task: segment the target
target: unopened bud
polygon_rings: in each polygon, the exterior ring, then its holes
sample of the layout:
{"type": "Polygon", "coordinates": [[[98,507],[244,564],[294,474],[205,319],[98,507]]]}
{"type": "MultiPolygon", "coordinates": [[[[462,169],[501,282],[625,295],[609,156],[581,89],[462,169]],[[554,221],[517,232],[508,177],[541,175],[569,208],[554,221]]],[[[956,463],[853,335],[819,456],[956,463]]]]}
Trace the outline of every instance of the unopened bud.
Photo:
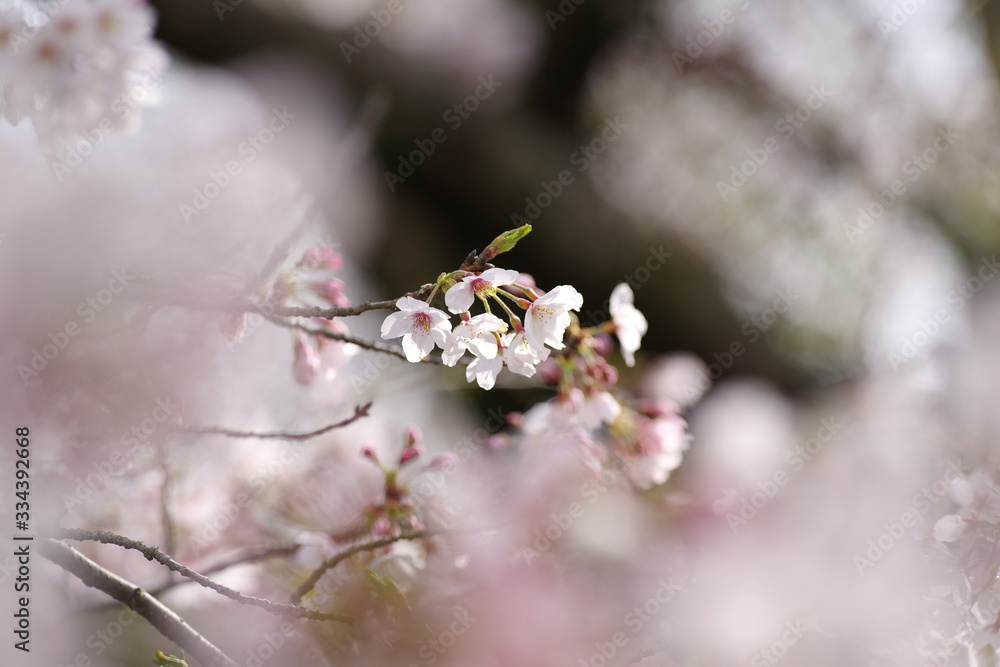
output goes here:
{"type": "Polygon", "coordinates": [[[401,466],[423,454],[423,448],[419,445],[412,445],[405,448],[402,452],[399,459],[399,465],[401,466]]]}

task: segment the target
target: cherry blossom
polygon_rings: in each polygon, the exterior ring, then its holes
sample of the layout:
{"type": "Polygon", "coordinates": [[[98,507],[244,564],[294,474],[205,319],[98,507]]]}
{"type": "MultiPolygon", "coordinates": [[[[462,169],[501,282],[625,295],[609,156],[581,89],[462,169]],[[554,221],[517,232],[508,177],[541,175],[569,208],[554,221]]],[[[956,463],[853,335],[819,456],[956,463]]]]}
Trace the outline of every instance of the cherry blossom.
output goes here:
{"type": "Polygon", "coordinates": [[[451,331],[448,325],[448,314],[412,297],[402,297],[395,303],[399,311],[391,314],[385,319],[381,327],[381,334],[384,339],[403,337],[402,345],[407,360],[414,363],[420,361],[427,356],[436,344],[443,348],[451,331]]]}
{"type": "Polygon", "coordinates": [[[564,349],[563,336],[571,321],[570,311],[581,309],[584,297],[571,285],[559,285],[533,302],[526,311],[525,330],[532,345],[539,348],[546,345],[558,350],[564,349]]]}
{"type": "Polygon", "coordinates": [[[665,483],[671,472],[680,466],[684,453],[689,445],[690,437],[686,430],[686,421],[678,415],[667,415],[651,418],[638,414],[632,414],[633,422],[627,429],[628,435],[616,442],[618,452],[627,463],[629,479],[637,486],[644,489],[665,483]]]}
{"type": "Polygon", "coordinates": [[[533,346],[523,330],[515,334],[507,334],[504,340],[504,360],[507,366],[512,372],[528,377],[533,377],[539,364],[547,359],[550,353],[548,348],[533,346]]]}
{"type": "Polygon", "coordinates": [[[518,279],[519,275],[518,271],[496,268],[485,270],[482,274],[466,276],[463,280],[452,287],[445,293],[445,301],[449,310],[456,314],[466,312],[470,309],[476,297],[483,300],[496,294],[498,287],[515,283],[518,279]]]}
{"type": "Polygon", "coordinates": [[[442,359],[447,366],[454,366],[467,349],[471,350],[476,356],[491,359],[497,356],[498,348],[495,332],[503,332],[506,328],[506,324],[498,317],[489,313],[484,313],[459,323],[449,335],[443,347],[442,359]]]}
{"type": "Polygon", "coordinates": [[[631,367],[635,365],[634,353],[639,349],[641,340],[648,328],[647,320],[641,312],[633,306],[634,296],[631,287],[626,283],[621,283],[613,289],[610,300],[610,313],[613,320],[615,332],[619,340],[623,357],[627,365],[631,367]]]}
{"type": "Polygon", "coordinates": [[[492,358],[488,358],[476,355],[474,359],[466,368],[466,377],[469,382],[476,381],[480,387],[486,390],[492,389],[495,384],[496,378],[503,367],[503,356],[495,354],[492,358]]]}

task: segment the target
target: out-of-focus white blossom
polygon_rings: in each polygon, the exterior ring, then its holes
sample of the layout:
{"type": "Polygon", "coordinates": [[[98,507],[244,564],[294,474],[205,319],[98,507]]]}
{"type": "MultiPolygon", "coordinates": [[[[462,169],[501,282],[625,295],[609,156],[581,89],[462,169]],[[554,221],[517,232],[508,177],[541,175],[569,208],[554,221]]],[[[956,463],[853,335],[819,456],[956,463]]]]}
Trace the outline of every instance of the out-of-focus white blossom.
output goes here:
{"type": "Polygon", "coordinates": [[[640,348],[641,340],[649,327],[645,316],[634,306],[634,295],[630,286],[626,283],[619,283],[611,293],[609,310],[615,326],[615,332],[620,342],[622,354],[628,366],[635,366],[634,353],[640,348]]]}
{"type": "Polygon", "coordinates": [[[53,151],[59,142],[70,144],[84,139],[95,145],[108,133],[136,128],[140,110],[159,100],[159,82],[168,63],[166,52],[151,38],[156,15],[146,3],[127,0],[67,0],[34,8],[24,2],[0,6],[0,88],[3,98],[4,115],[13,125],[30,118],[43,149],[53,151]]]}

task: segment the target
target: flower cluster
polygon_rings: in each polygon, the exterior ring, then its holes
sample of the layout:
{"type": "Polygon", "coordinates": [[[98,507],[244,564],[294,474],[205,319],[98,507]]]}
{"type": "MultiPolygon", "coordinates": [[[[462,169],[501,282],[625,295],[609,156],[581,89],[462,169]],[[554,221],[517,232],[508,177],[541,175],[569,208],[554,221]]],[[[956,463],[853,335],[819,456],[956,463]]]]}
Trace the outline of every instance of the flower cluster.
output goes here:
{"type": "MultiPolygon", "coordinates": [[[[272,304],[324,307],[347,307],[351,302],[346,295],[344,282],[332,275],[343,265],[343,258],[334,248],[320,246],[307,250],[299,262],[291,269],[280,274],[272,289],[270,300],[272,304]]],[[[299,384],[309,385],[322,370],[326,379],[331,379],[337,369],[343,366],[357,351],[357,347],[319,334],[310,334],[297,329],[294,333],[294,344],[293,377],[299,384]]],[[[336,334],[346,334],[350,332],[341,319],[312,318],[307,322],[315,329],[336,334]]]]}
{"type": "MultiPolygon", "coordinates": [[[[571,285],[560,285],[543,294],[529,277],[512,270],[492,267],[469,271],[465,265],[462,270],[442,275],[425,302],[408,295],[396,301],[397,311],[387,316],[381,327],[383,339],[401,338],[406,359],[418,363],[439,346],[443,363],[454,367],[467,352],[473,356],[466,369],[467,380],[490,390],[503,368],[530,378],[540,371],[541,378],[557,386],[557,397],[513,418],[520,426],[526,444],[573,447],[589,467],[598,472],[611,453],[625,464],[631,482],[643,489],[666,482],[671,472],[678,467],[689,440],[678,406],[662,402],[633,405],[621,401],[612,393],[619,374],[607,359],[612,350],[610,334],[616,334],[626,365],[635,366],[635,355],[648,328],[647,320],[634,305],[634,293],[626,283],[615,287],[608,305],[611,321],[583,329],[572,312],[581,310],[584,297],[571,285]],[[449,313],[431,305],[438,291],[443,289],[445,308],[461,319],[453,326],[449,313]],[[487,312],[473,315],[471,310],[478,300],[487,312]],[[522,318],[511,307],[524,309],[522,318]]],[[[503,236],[487,249],[509,250],[509,239],[503,236]]]]}
{"type": "Polygon", "coordinates": [[[150,38],[156,17],[146,3],[129,0],[64,0],[59,2],[33,4],[16,2],[0,5],[0,94],[5,118],[14,125],[26,118],[30,118],[44,149],[52,150],[55,140],[70,142],[86,138],[95,132],[105,133],[132,127],[139,116],[132,112],[157,100],[155,81],[167,64],[166,52],[150,38]]]}
{"type": "Polygon", "coordinates": [[[558,387],[556,398],[532,408],[519,419],[526,446],[550,446],[562,443],[576,445],[584,464],[596,471],[605,466],[610,454],[621,462],[630,481],[641,489],[664,483],[681,462],[683,453],[689,445],[689,436],[678,406],[669,401],[625,400],[617,396],[618,371],[606,360],[612,350],[609,334],[613,331],[619,338],[623,355],[630,366],[634,364],[634,353],[647,326],[644,316],[634,307],[632,291],[627,284],[620,284],[614,289],[610,303],[612,321],[589,328],[576,329],[565,351],[542,367],[542,376],[558,387]]]}
{"type": "Polygon", "coordinates": [[[399,299],[396,304],[398,311],[389,315],[383,323],[381,331],[383,339],[402,337],[403,348],[409,362],[417,362],[423,359],[437,346],[442,349],[441,361],[450,366],[455,366],[468,350],[473,357],[466,370],[467,380],[477,382],[483,389],[491,389],[504,366],[514,373],[529,377],[534,375],[539,364],[549,357],[550,351],[564,349],[563,337],[572,322],[571,311],[578,311],[583,305],[583,296],[573,286],[561,285],[540,296],[529,280],[519,281],[521,277],[517,271],[498,268],[490,268],[480,272],[458,271],[447,275],[438,283],[448,285],[443,299],[450,313],[460,315],[460,321],[452,327],[449,314],[430,305],[434,292],[426,303],[409,296],[399,299]],[[473,316],[470,310],[477,300],[485,306],[486,312],[473,316]],[[511,305],[525,309],[523,320],[512,311],[511,305]],[[506,321],[492,312],[491,302],[506,316],[506,321]]]}

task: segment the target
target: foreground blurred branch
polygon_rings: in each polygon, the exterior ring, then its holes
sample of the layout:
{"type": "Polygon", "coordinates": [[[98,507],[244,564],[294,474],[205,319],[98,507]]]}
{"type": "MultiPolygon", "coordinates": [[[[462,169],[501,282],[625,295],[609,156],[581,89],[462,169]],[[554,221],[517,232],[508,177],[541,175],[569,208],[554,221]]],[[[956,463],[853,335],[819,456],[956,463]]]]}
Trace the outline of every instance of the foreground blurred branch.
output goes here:
{"type": "Polygon", "coordinates": [[[139,551],[149,560],[158,562],[170,569],[238,603],[257,607],[279,616],[323,621],[330,620],[347,623],[354,621],[348,616],[315,611],[293,604],[282,604],[246,595],[222,585],[204,576],[177,562],[157,548],[129,538],[104,530],[92,530],[67,528],[56,531],[54,537],[79,541],[96,541],[139,551]]]}
{"type": "Polygon", "coordinates": [[[165,637],[177,644],[206,667],[238,667],[234,661],[195,630],[173,611],[137,586],[105,569],[70,546],[52,539],[41,541],[41,552],[43,556],[77,577],[86,585],[103,592],[143,617],[165,637]]]}

